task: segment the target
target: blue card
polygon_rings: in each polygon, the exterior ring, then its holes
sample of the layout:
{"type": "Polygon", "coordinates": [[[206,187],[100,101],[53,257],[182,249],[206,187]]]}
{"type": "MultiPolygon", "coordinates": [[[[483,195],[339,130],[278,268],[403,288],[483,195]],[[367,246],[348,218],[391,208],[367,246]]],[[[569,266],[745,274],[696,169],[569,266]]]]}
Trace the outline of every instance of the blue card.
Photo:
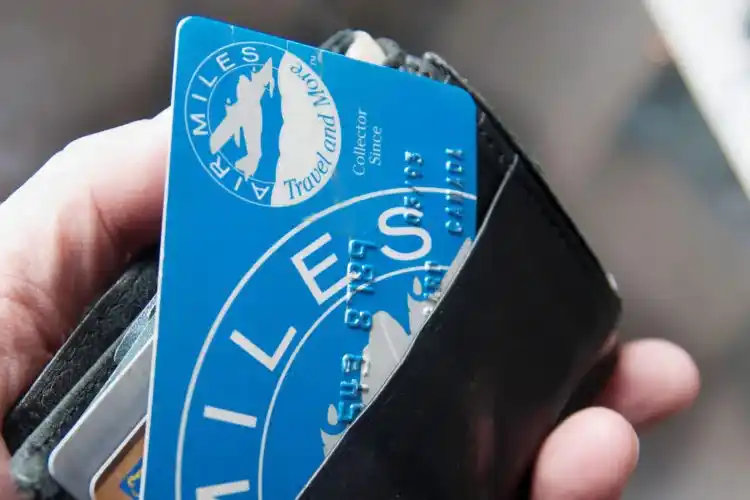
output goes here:
{"type": "Polygon", "coordinates": [[[200,18],[188,18],[179,25],[173,95],[174,116],[163,235],[157,343],[154,364],[143,494],[147,500],[236,498],[276,500],[295,498],[352,422],[364,410],[399,363],[446,282],[471,245],[476,229],[476,106],[465,91],[425,78],[362,62],[294,42],[200,18]]]}

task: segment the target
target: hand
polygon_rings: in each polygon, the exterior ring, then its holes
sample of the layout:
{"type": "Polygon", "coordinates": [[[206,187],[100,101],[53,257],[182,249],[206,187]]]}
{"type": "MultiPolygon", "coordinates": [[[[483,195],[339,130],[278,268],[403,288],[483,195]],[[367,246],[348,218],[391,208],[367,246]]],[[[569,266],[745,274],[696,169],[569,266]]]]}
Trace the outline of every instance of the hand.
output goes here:
{"type": "Polygon", "coordinates": [[[700,385],[698,370],[692,359],[684,350],[664,340],[649,339],[635,341],[624,345],[613,377],[597,403],[601,406],[585,409],[571,416],[553,431],[541,448],[533,477],[533,500],[612,500],[620,498],[628,480],[637,465],[639,450],[637,431],[654,424],[690,406],[697,396],[700,385]]]}
{"type": "MultiPolygon", "coordinates": [[[[159,240],[170,117],[166,112],[154,119],[141,121],[76,141],[49,161],[37,174],[0,206],[0,398],[0,415],[5,415],[13,403],[31,383],[62,342],[91,300],[123,271],[129,256],[159,240]]],[[[644,340],[625,345],[617,371],[598,408],[589,408],[570,417],[554,431],[540,450],[533,481],[533,500],[578,500],[618,498],[637,462],[638,440],[635,429],[662,419],[688,406],[698,393],[699,379],[695,364],[683,350],[662,340],[644,340]]],[[[8,452],[0,445],[0,492],[12,491],[7,478],[8,452]]],[[[10,494],[1,493],[2,500],[8,499],[10,494]]]]}

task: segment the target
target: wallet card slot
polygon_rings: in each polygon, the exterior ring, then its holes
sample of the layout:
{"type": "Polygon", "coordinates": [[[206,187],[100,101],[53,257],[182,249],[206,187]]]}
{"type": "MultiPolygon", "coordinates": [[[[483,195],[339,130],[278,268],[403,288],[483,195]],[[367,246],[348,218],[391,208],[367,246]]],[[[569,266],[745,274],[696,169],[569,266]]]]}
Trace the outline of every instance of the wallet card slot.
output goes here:
{"type": "Polygon", "coordinates": [[[63,398],[120,336],[136,317],[156,292],[158,263],[155,251],[150,251],[134,263],[100,299],[95,302],[61,348],[26,393],[19,400],[4,420],[2,433],[10,452],[14,453],[34,430],[60,402],[63,398]]]}
{"type": "Polygon", "coordinates": [[[304,500],[337,498],[421,500],[427,498],[512,498],[545,435],[555,424],[578,384],[599,354],[619,316],[619,302],[604,277],[591,279],[573,260],[577,258],[565,239],[559,237],[534,197],[528,196],[528,171],[519,165],[512,168],[493,202],[487,218],[468,257],[414,341],[405,358],[364,413],[355,421],[300,497],[304,500]]]}
{"type": "Polygon", "coordinates": [[[11,459],[11,471],[22,498],[27,499],[62,500],[69,498],[50,475],[47,465],[51,452],[80,418],[103,387],[116,368],[114,357],[117,343],[113,343],[76,384],[71,390],[65,393],[59,403],[33,431],[14,454],[11,459]]]}

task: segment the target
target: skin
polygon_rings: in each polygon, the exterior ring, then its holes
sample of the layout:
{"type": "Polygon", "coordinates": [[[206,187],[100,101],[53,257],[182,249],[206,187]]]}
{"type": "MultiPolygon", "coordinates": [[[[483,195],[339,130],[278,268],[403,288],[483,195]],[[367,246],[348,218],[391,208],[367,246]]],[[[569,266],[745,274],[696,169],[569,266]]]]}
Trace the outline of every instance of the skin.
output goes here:
{"type": "MultiPolygon", "coordinates": [[[[131,254],[159,240],[170,116],[168,110],[153,119],[145,120],[80,139],[56,155],[33,177],[0,206],[0,415],[4,415],[49,361],[84,310],[85,306],[122,272],[131,254]]],[[[533,479],[533,500],[606,500],[619,498],[638,461],[639,431],[688,407],[698,395],[700,380],[695,363],[683,349],[664,340],[647,339],[625,344],[616,373],[597,406],[585,409],[567,419],[550,435],[539,452],[533,479]]],[[[8,453],[0,440],[0,500],[13,500],[7,474],[8,453]]]]}

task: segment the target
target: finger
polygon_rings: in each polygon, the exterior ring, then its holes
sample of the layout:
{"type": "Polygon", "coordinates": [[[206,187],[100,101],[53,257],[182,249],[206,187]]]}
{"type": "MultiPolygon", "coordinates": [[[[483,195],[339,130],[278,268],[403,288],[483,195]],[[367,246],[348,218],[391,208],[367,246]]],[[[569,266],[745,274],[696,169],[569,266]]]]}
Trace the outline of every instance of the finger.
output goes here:
{"type": "Polygon", "coordinates": [[[145,120],[76,141],[54,157],[22,187],[0,206],[0,415],[30,382],[75,323],[83,309],[124,266],[129,254],[158,239],[162,208],[164,175],[166,162],[169,116],[164,114],[153,120],[145,120]]]}
{"type": "Polygon", "coordinates": [[[628,479],[636,467],[639,447],[637,436],[633,428],[621,415],[605,408],[588,408],[569,417],[549,436],[540,450],[532,481],[532,500],[605,500],[620,498],[628,479]]]}
{"type": "Polygon", "coordinates": [[[697,397],[700,387],[700,377],[696,364],[683,349],[665,340],[650,339],[631,342],[623,346],[615,373],[604,392],[599,403],[620,413],[635,426],[645,426],[659,421],[689,407],[697,397]]]}

